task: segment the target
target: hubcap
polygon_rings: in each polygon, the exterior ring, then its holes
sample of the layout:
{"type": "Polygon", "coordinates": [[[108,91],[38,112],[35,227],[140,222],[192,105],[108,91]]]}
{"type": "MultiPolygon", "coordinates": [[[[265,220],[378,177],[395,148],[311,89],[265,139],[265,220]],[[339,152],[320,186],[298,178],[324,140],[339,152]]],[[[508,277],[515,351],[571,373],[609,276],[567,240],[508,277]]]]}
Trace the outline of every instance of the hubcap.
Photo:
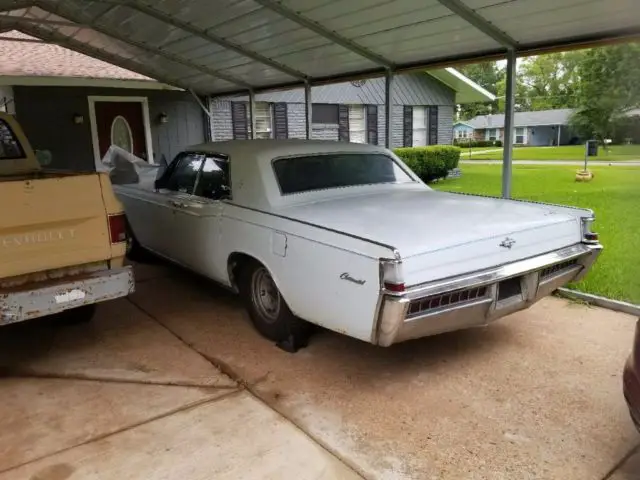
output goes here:
{"type": "Polygon", "coordinates": [[[254,305],[266,321],[272,323],[276,321],[279,315],[280,310],[281,298],[280,294],[269,272],[264,268],[259,268],[254,273],[252,277],[252,300],[254,305]]]}

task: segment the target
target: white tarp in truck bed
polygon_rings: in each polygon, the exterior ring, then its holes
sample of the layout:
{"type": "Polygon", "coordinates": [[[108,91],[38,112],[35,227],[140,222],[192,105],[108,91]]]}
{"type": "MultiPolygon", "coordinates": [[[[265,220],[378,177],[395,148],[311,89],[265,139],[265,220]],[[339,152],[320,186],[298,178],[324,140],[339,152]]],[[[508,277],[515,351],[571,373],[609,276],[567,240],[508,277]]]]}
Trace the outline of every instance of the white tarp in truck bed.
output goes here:
{"type": "Polygon", "coordinates": [[[110,178],[112,185],[139,184],[141,188],[146,188],[153,189],[155,180],[163,173],[166,165],[158,165],[150,164],[145,160],[115,145],[111,145],[101,161],[96,163],[96,171],[109,173],[110,178]]]}

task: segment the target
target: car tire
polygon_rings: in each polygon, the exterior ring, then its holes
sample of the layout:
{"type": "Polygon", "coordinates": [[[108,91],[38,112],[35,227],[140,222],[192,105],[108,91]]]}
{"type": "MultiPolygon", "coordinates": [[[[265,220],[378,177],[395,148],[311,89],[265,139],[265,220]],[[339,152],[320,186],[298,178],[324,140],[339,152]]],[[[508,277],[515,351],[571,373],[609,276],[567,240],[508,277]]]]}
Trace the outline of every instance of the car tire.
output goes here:
{"type": "Polygon", "coordinates": [[[311,325],[293,314],[276,285],[268,269],[258,262],[250,262],[241,267],[238,284],[245,306],[256,329],[265,337],[277,343],[280,348],[289,352],[294,352],[307,345],[311,331],[311,325]]]}
{"type": "Polygon", "coordinates": [[[57,325],[62,326],[66,326],[82,324],[90,322],[94,317],[97,307],[96,303],[66,310],[57,314],[53,315],[53,322],[57,325]]]}
{"type": "Polygon", "coordinates": [[[151,256],[150,252],[145,249],[141,245],[138,241],[133,232],[127,221],[127,239],[126,250],[125,254],[127,259],[133,262],[142,263],[149,263],[151,260],[151,256]]]}

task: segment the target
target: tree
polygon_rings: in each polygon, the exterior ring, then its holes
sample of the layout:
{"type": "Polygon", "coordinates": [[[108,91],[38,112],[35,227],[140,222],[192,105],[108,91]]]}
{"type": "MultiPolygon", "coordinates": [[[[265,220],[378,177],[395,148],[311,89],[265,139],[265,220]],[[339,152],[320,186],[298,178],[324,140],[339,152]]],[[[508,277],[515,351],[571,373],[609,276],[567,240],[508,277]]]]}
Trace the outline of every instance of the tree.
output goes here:
{"type": "Polygon", "coordinates": [[[594,137],[602,142],[607,138],[613,138],[615,134],[615,127],[625,115],[626,111],[640,106],[640,83],[638,79],[640,75],[640,44],[625,44],[588,50],[578,66],[578,73],[580,77],[580,86],[577,98],[577,108],[571,120],[572,126],[584,137],[594,137]]]}
{"type": "Polygon", "coordinates": [[[580,86],[578,67],[585,55],[585,51],[571,51],[573,52],[554,53],[527,58],[523,60],[518,73],[519,80],[522,84],[522,94],[527,104],[527,109],[532,111],[565,108],[573,108],[577,106],[578,90],[580,86]]]}
{"type": "MultiPolygon", "coordinates": [[[[504,71],[500,68],[496,62],[484,62],[464,66],[459,69],[461,73],[482,87],[495,94],[497,84],[504,75],[504,71]]],[[[460,105],[460,118],[464,120],[472,118],[478,115],[484,115],[498,112],[498,101],[491,102],[475,103],[460,105]]]]}

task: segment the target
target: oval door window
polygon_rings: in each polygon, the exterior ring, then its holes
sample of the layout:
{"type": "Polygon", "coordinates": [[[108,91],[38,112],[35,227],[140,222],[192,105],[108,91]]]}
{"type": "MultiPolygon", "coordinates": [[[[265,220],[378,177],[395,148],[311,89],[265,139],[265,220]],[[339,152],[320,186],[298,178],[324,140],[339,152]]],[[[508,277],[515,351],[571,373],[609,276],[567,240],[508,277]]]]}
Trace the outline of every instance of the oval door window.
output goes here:
{"type": "Polygon", "coordinates": [[[123,116],[119,115],[114,118],[111,127],[111,144],[116,145],[130,153],[133,153],[133,141],[132,132],[129,124],[123,116]]]}

